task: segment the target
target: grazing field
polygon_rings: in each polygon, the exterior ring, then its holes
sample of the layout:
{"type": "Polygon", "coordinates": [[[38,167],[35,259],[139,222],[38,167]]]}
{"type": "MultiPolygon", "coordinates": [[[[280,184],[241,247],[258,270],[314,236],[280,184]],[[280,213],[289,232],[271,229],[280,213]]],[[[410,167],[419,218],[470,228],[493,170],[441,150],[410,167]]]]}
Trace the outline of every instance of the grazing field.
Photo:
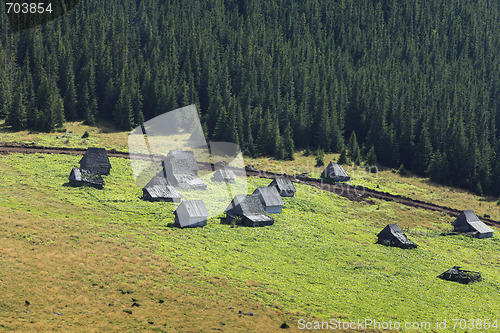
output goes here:
{"type": "MultiPolygon", "coordinates": [[[[500,221],[500,207],[497,203],[499,199],[491,197],[477,195],[469,191],[441,185],[434,183],[427,178],[417,177],[408,172],[408,176],[402,176],[393,170],[386,168],[380,168],[376,174],[366,172],[363,166],[344,165],[344,167],[351,177],[350,185],[358,185],[396,195],[400,195],[415,199],[450,207],[458,210],[473,209],[479,217],[489,215],[492,219],[500,221]]],[[[324,166],[320,167],[315,167],[315,155],[304,156],[302,152],[297,152],[295,161],[279,161],[267,158],[246,158],[246,163],[254,165],[255,168],[273,172],[285,173],[293,175],[308,172],[310,177],[319,178],[324,166]]],[[[337,161],[339,154],[325,154],[324,162],[327,164],[331,161],[337,161]]]]}
{"type": "Polygon", "coordinates": [[[65,123],[64,128],[52,133],[45,133],[33,132],[26,130],[17,132],[13,132],[5,126],[5,122],[3,119],[0,123],[0,143],[23,144],[31,144],[39,146],[52,147],[77,148],[98,147],[105,147],[108,149],[115,149],[119,151],[128,151],[128,132],[117,131],[113,126],[108,126],[105,122],[101,122],[99,126],[89,126],[85,125],[81,122],[69,122],[65,123]],[[86,131],[89,137],[83,138],[86,131]]]}
{"type": "MultiPolygon", "coordinates": [[[[412,175],[402,176],[390,169],[381,168],[376,175],[366,172],[363,167],[358,167],[347,165],[345,168],[352,177],[351,184],[364,186],[373,189],[451,207],[459,210],[466,209],[473,209],[479,217],[486,215],[500,222],[500,207],[497,203],[499,199],[491,197],[479,196],[468,191],[441,185],[431,182],[428,178],[416,177],[412,175]]],[[[47,133],[31,133],[27,131],[11,132],[4,128],[2,121],[0,121],[0,143],[31,144],[50,147],[82,148],[93,147],[103,147],[128,152],[128,132],[118,132],[111,126],[102,123],[99,127],[86,126],[79,122],[67,122],[64,128],[65,132],[47,133]],[[86,130],[89,134],[89,138],[81,138],[86,130]]],[[[315,155],[304,156],[304,151],[296,152],[294,161],[278,161],[271,158],[262,157],[258,158],[245,158],[246,165],[252,164],[255,168],[272,172],[286,173],[291,175],[308,172],[311,177],[319,177],[324,167],[316,167],[315,155]]],[[[338,154],[325,154],[324,160],[325,164],[338,159],[338,154]]]]}
{"type": "MultiPolygon", "coordinates": [[[[12,154],[0,157],[0,262],[1,276],[0,327],[17,330],[107,330],[210,331],[215,328],[227,331],[273,331],[286,321],[294,330],[298,319],[314,320],[335,318],[345,320],[436,321],[446,319],[497,319],[500,300],[500,242],[497,234],[493,239],[479,240],[459,235],[439,236],[450,228],[451,217],[432,212],[418,210],[388,202],[355,202],[303,185],[298,185],[296,198],[284,198],[286,206],[273,226],[264,228],[243,228],[221,224],[217,217],[210,219],[207,227],[198,230],[172,228],[174,203],[148,203],[140,199],[141,189],[135,185],[128,160],[111,158],[112,171],[103,190],[69,187],[66,182],[71,167],[77,165],[80,156],[12,154]],[[415,250],[403,250],[375,244],[377,234],[387,223],[399,223],[419,248],[415,250]],[[453,265],[482,272],[484,282],[466,285],[439,280],[435,277],[453,265]],[[237,314],[240,310],[255,316],[237,314]]],[[[250,178],[248,190],[267,185],[269,180],[250,178]]],[[[383,184],[381,179],[369,180],[364,181],[383,184]]]]}

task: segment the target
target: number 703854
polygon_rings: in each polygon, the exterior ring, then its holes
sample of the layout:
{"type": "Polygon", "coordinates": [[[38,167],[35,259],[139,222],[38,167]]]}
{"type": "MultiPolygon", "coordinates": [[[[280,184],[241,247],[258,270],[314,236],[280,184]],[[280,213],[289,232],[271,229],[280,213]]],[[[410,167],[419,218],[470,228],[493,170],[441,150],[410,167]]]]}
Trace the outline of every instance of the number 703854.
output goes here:
{"type": "Polygon", "coordinates": [[[51,3],[46,4],[44,3],[25,3],[7,2],[6,4],[7,14],[37,14],[52,13],[53,11],[51,3]]]}

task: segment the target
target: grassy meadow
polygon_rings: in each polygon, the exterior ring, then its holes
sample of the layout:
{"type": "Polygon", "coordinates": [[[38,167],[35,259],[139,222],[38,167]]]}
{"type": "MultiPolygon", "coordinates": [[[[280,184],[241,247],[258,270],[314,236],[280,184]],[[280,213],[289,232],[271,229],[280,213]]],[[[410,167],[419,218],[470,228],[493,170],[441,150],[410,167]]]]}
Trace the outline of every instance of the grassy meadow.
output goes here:
{"type": "MultiPolygon", "coordinates": [[[[402,176],[390,169],[380,168],[377,174],[370,174],[361,167],[357,167],[350,165],[343,166],[352,177],[351,184],[378,190],[451,207],[457,209],[473,209],[478,216],[488,215],[495,220],[500,220],[500,207],[497,203],[499,199],[491,197],[479,196],[468,191],[441,185],[431,182],[428,178],[416,177],[410,174],[402,176]]],[[[20,143],[51,147],[69,147],[73,148],[104,147],[121,151],[128,151],[128,132],[120,132],[105,123],[95,127],[84,125],[80,122],[69,122],[65,124],[64,132],[46,133],[33,133],[26,131],[10,132],[1,121],[0,126],[0,143],[20,143]],[[87,131],[90,137],[83,139],[83,135],[87,131]]],[[[312,177],[319,177],[324,167],[316,167],[315,155],[305,156],[302,150],[295,154],[295,161],[279,161],[266,157],[253,158],[245,157],[245,163],[254,165],[257,169],[290,174],[308,173],[312,177]]],[[[324,163],[338,160],[338,154],[325,154],[324,163]]]]}
{"type": "MultiPolygon", "coordinates": [[[[0,157],[0,268],[2,272],[0,279],[0,329],[21,331],[50,330],[104,331],[123,330],[206,332],[213,330],[271,332],[286,321],[295,331],[298,319],[317,320],[334,318],[348,320],[436,321],[446,319],[497,319],[500,300],[500,242],[497,234],[493,239],[479,240],[459,235],[439,236],[440,232],[449,230],[453,219],[449,216],[386,202],[355,202],[303,185],[297,185],[296,198],[284,198],[285,207],[273,226],[264,228],[234,227],[220,223],[219,215],[211,218],[206,228],[180,229],[172,227],[174,203],[148,203],[140,199],[142,192],[135,184],[128,160],[112,158],[112,171],[103,190],[68,187],[67,180],[71,167],[76,166],[80,156],[12,154],[0,157]],[[405,250],[377,245],[375,236],[387,223],[400,223],[419,249],[405,250]],[[466,285],[439,280],[436,276],[454,265],[482,272],[484,282],[466,285]],[[239,310],[253,312],[254,316],[238,315],[239,310]]],[[[368,186],[380,186],[385,191],[430,196],[418,181],[383,171],[378,179],[367,175],[352,180],[368,186]]],[[[428,188],[435,192],[450,191],[449,202],[463,205],[478,199],[466,193],[464,201],[450,189],[429,184],[428,188]]],[[[260,159],[246,162],[273,171],[279,162],[260,159]]],[[[493,218],[498,218],[498,207],[479,200],[476,206],[486,208],[493,218]]],[[[248,191],[268,184],[269,180],[249,178],[248,191]]]]}

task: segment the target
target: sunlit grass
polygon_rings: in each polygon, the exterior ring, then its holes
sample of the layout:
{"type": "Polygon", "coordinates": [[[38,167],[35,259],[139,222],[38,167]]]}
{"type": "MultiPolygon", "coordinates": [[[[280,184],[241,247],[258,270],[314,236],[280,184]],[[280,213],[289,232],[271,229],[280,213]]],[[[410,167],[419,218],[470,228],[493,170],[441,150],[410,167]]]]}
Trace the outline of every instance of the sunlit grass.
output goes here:
{"type": "MultiPolygon", "coordinates": [[[[343,166],[352,178],[348,184],[366,186],[364,187],[390,193],[454,208],[460,210],[473,209],[478,216],[488,215],[493,219],[500,221],[500,207],[497,203],[498,198],[494,198],[486,196],[480,196],[465,190],[437,184],[432,182],[427,178],[418,177],[410,174],[407,176],[402,176],[393,170],[386,168],[380,168],[377,173],[368,173],[363,166],[347,165],[343,166]]],[[[325,166],[320,167],[316,167],[315,155],[304,156],[303,152],[296,152],[294,161],[277,161],[271,158],[262,157],[253,159],[246,157],[246,163],[254,165],[255,168],[273,172],[286,173],[291,175],[304,173],[308,173],[308,177],[319,178],[321,173],[325,166]]],[[[338,159],[338,154],[325,154],[325,164],[338,159]]]]}
{"type": "MultiPolygon", "coordinates": [[[[70,169],[79,161],[77,156],[12,154],[0,158],[2,191],[13,187],[23,192],[23,196],[1,196],[0,205],[10,214],[27,214],[33,217],[58,219],[62,216],[68,219],[82,219],[92,228],[98,228],[101,236],[127,240],[127,246],[147,247],[179,270],[194,270],[205,282],[216,277],[227,279],[227,287],[241,289],[247,297],[267,306],[306,318],[317,317],[327,319],[332,317],[353,319],[376,318],[380,320],[435,320],[447,318],[467,318],[472,308],[476,317],[489,318],[496,316],[500,284],[500,243],[498,238],[479,240],[463,236],[436,236],[439,232],[448,230],[453,219],[449,216],[376,200],[373,205],[363,202],[355,202],[303,185],[298,184],[296,198],[284,198],[285,206],[282,214],[272,216],[277,220],[273,226],[264,228],[233,227],[221,224],[219,219],[211,218],[206,228],[186,229],[172,228],[174,204],[145,202],[141,198],[141,189],[135,185],[128,160],[112,158],[113,172],[105,178],[105,190],[65,187],[70,169]],[[420,247],[409,251],[377,245],[375,236],[386,224],[398,222],[420,247]],[[440,280],[435,276],[454,265],[480,271],[485,278],[484,282],[466,286],[440,280]]],[[[182,292],[184,276],[167,281],[173,291],[182,292]]],[[[270,180],[250,178],[248,188],[249,194],[256,186],[266,186],[270,180]]],[[[51,242],[51,237],[38,237],[36,233],[26,233],[27,242],[51,242]]],[[[126,281],[137,277],[124,275],[120,279],[126,281]]]]}

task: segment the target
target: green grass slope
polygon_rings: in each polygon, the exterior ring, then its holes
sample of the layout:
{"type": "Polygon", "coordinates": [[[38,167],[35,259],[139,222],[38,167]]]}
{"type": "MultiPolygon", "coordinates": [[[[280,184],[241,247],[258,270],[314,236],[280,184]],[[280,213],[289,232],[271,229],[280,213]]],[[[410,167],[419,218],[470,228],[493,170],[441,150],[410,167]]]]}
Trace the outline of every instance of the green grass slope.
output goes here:
{"type": "MultiPolygon", "coordinates": [[[[498,305],[500,301],[500,242],[497,234],[493,239],[479,240],[463,236],[436,236],[442,231],[449,230],[453,218],[437,213],[419,210],[387,202],[355,202],[303,185],[297,185],[296,198],[284,198],[285,206],[282,214],[273,216],[277,220],[273,226],[264,228],[233,227],[221,224],[218,218],[210,219],[207,227],[188,230],[168,227],[173,221],[174,203],[151,203],[140,200],[141,190],[135,185],[128,160],[111,158],[113,168],[103,190],[70,187],[66,185],[71,166],[76,166],[80,156],[14,154],[0,157],[0,205],[7,215],[28,214],[33,218],[81,219],[91,228],[98,228],[102,237],[128,239],[131,245],[147,248],[180,270],[193,271],[201,278],[189,280],[193,296],[210,281],[221,279],[227,281],[227,288],[203,296],[215,299],[238,290],[251,300],[289,314],[295,318],[361,320],[368,318],[403,322],[463,319],[498,319],[498,305]],[[377,234],[387,223],[398,223],[408,230],[409,237],[420,246],[414,250],[404,250],[375,244],[377,234]],[[439,280],[436,276],[453,265],[482,272],[484,282],[466,285],[439,280]],[[10,188],[15,188],[24,195],[9,196],[10,188]],[[32,200],[45,203],[35,205],[32,200]]],[[[162,282],[174,291],[181,291],[187,277],[174,273],[162,282]]],[[[250,178],[248,190],[250,194],[256,186],[266,186],[270,180],[250,178]]],[[[122,279],[142,279],[133,274],[122,279]]]]}

